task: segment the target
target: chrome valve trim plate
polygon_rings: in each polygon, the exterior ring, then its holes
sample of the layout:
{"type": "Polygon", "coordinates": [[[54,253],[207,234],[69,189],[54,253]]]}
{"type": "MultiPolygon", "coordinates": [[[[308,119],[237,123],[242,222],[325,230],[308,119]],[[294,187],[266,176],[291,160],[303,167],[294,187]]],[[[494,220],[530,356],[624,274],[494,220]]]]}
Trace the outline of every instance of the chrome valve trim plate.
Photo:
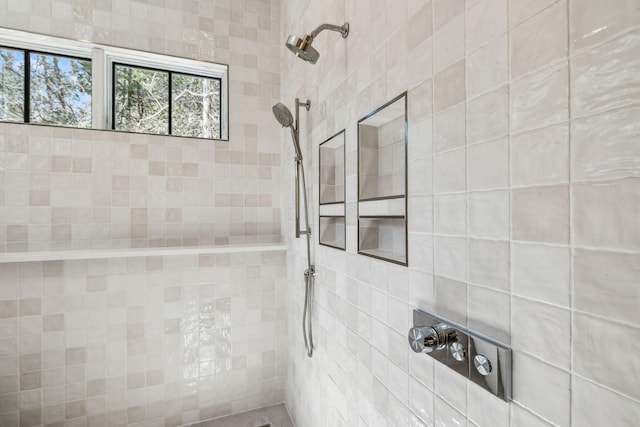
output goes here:
{"type": "Polygon", "coordinates": [[[414,352],[427,354],[480,386],[496,396],[506,401],[510,401],[512,397],[512,353],[510,348],[504,344],[476,332],[470,330],[463,326],[445,319],[435,314],[420,310],[413,310],[413,321],[414,327],[410,329],[408,336],[409,343],[414,352]]]}

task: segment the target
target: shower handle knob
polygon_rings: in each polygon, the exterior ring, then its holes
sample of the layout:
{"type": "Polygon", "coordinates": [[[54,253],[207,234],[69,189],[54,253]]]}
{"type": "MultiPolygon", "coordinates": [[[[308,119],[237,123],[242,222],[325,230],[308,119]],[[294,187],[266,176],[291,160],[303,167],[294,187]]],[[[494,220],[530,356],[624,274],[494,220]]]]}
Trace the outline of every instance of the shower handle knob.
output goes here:
{"type": "Polygon", "coordinates": [[[429,353],[436,349],[440,349],[444,347],[449,339],[455,339],[456,335],[455,330],[443,323],[438,323],[429,327],[425,326],[421,327],[414,327],[409,330],[408,337],[409,344],[414,352],[419,353],[429,353]]]}
{"type": "Polygon", "coordinates": [[[412,349],[416,353],[430,353],[437,345],[437,332],[431,327],[414,327],[409,330],[408,337],[409,343],[412,349]]]}

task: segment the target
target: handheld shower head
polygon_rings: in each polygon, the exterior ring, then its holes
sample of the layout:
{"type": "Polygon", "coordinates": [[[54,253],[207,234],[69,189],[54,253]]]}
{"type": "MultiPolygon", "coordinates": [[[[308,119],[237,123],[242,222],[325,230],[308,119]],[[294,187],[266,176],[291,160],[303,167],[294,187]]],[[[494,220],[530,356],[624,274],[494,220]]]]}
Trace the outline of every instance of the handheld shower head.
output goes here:
{"type": "Polygon", "coordinates": [[[290,129],[294,146],[296,153],[296,157],[297,161],[302,161],[302,155],[299,143],[298,126],[299,109],[301,105],[308,111],[309,111],[311,104],[309,100],[301,103],[297,97],[295,101],[296,105],[295,113],[296,111],[295,121],[289,109],[284,104],[280,103],[275,104],[272,108],[272,110],[277,120],[283,127],[287,127],[290,129]]]}
{"type": "Polygon", "coordinates": [[[271,108],[278,122],[284,127],[292,127],[294,119],[289,109],[285,105],[281,103],[277,103],[271,108]]]}
{"type": "Polygon", "coordinates": [[[347,37],[349,33],[349,24],[345,23],[344,25],[339,26],[328,24],[322,24],[311,33],[303,38],[300,38],[293,35],[289,36],[286,42],[287,48],[298,57],[310,63],[315,64],[319,58],[320,54],[312,45],[313,40],[322,30],[328,30],[340,32],[343,38],[347,37]]]}

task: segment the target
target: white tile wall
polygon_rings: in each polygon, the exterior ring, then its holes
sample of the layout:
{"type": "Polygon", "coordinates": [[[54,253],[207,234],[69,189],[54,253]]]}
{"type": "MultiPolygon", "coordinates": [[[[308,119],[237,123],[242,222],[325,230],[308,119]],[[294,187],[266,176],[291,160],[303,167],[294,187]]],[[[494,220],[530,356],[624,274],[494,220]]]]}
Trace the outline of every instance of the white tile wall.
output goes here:
{"type": "MultiPolygon", "coordinates": [[[[0,252],[159,246],[203,246],[280,241],[280,131],[270,112],[280,93],[280,3],[269,0],[150,0],[24,1],[0,0],[0,26],[9,28],[170,55],[229,64],[229,142],[34,126],[0,124],[0,252]]],[[[285,366],[284,254],[196,255],[0,264],[0,426],[72,426],[101,425],[176,426],[284,401],[285,366]]]]}
{"type": "Polygon", "coordinates": [[[181,425],[282,402],[284,397],[286,321],[285,302],[285,250],[232,253],[126,257],[99,259],[12,263],[0,263],[0,424],[4,426],[77,425],[181,425]]]}
{"type": "MultiPolygon", "coordinates": [[[[322,56],[316,65],[305,64],[282,48],[282,99],[310,98],[313,106],[302,118],[301,137],[306,163],[317,177],[317,143],[346,127],[347,206],[355,200],[356,121],[378,105],[407,89],[409,96],[409,268],[403,268],[356,255],[354,210],[347,210],[347,253],[316,247],[315,259],[319,269],[314,310],[316,349],[313,359],[305,357],[299,328],[302,297],[303,242],[291,239],[291,227],[283,225],[289,244],[289,353],[286,401],[296,425],[302,426],[558,426],[635,425],[640,411],[640,397],[634,382],[638,377],[638,267],[640,260],[640,182],[638,61],[640,9],[635,1],[399,0],[309,2],[290,0],[283,3],[280,40],[291,34],[304,34],[323,22],[352,24],[348,39],[327,32],[313,41],[322,56]],[[514,401],[507,405],[465,381],[451,376],[425,356],[409,354],[405,336],[414,306],[429,309],[504,340],[514,348],[514,401]],[[624,343],[622,354],[611,351],[610,342],[624,343]]],[[[284,167],[282,202],[289,213],[292,205],[292,170],[284,167]]]]}
{"type": "Polygon", "coordinates": [[[82,1],[52,0],[18,2],[0,1],[0,26],[15,29],[201,60],[229,64],[229,142],[21,125],[0,124],[0,252],[13,252],[105,248],[175,246],[280,242],[280,161],[279,128],[273,121],[270,107],[279,97],[280,3],[269,0],[228,1],[180,0],[175,1],[93,0],[82,1]]]}

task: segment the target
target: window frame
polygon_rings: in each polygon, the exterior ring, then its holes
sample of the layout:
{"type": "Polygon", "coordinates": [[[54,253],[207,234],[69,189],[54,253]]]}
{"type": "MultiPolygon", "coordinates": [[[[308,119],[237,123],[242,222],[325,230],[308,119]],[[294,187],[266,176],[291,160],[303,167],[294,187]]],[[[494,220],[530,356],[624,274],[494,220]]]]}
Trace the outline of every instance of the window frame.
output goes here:
{"type": "MultiPolygon", "coordinates": [[[[92,124],[90,128],[83,128],[68,126],[60,126],[76,129],[108,130],[112,131],[211,140],[229,141],[229,65],[168,55],[78,41],[40,34],[0,28],[0,47],[25,52],[25,81],[27,81],[27,52],[66,57],[90,61],[92,70],[92,105],[91,110],[92,124]],[[114,129],[114,106],[113,101],[115,94],[114,77],[114,62],[119,65],[150,69],[165,72],[203,78],[217,79],[220,83],[220,131],[219,138],[209,138],[163,134],[154,134],[114,129]]],[[[25,89],[25,103],[30,99],[30,95],[25,89]]],[[[50,126],[55,125],[38,124],[26,121],[22,123],[50,126]]],[[[0,123],[21,123],[9,121],[0,121],[0,123]]],[[[171,79],[169,79],[169,87],[171,90],[171,79]]]]}
{"type": "Polygon", "coordinates": [[[111,115],[111,129],[120,132],[124,132],[143,133],[139,132],[129,131],[115,128],[116,124],[116,70],[117,66],[141,69],[145,70],[164,73],[168,74],[168,83],[167,87],[168,103],[167,126],[168,133],[158,135],[165,135],[179,137],[188,137],[193,138],[221,140],[223,131],[222,126],[222,101],[222,79],[219,77],[214,77],[199,75],[181,71],[176,71],[164,68],[157,68],[149,66],[144,66],[132,65],[128,63],[123,63],[111,61],[111,97],[110,101],[111,115]],[[218,137],[214,138],[195,137],[187,135],[177,135],[172,133],[173,129],[173,82],[172,78],[174,74],[204,79],[217,80],[220,88],[220,122],[218,137]]]}
{"type": "MultiPolygon", "coordinates": [[[[24,56],[24,72],[23,89],[24,93],[23,106],[23,123],[50,126],[54,126],[69,127],[81,129],[90,129],[85,127],[66,125],[61,125],[42,123],[32,123],[31,118],[31,54],[46,56],[54,56],[71,60],[86,61],[92,62],[91,57],[83,57],[57,53],[47,52],[39,50],[0,45],[0,49],[12,50],[22,52],[24,56]]],[[[91,110],[92,123],[93,121],[93,107],[91,110]]],[[[92,87],[91,96],[93,100],[93,87],[92,87]]],[[[9,123],[21,123],[19,122],[12,122],[6,121],[9,123]]],[[[93,76],[92,78],[92,86],[93,86],[93,76]]]]}

